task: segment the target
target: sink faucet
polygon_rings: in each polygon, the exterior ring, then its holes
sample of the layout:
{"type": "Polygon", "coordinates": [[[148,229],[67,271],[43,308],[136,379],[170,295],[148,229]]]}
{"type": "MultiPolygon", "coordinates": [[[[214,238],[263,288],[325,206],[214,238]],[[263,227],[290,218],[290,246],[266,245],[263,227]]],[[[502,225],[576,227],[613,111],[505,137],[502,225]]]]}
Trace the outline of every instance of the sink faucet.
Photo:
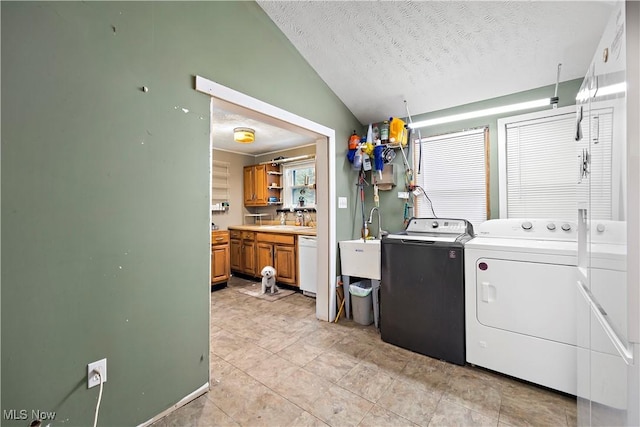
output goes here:
{"type": "Polygon", "coordinates": [[[379,207],[376,206],[371,209],[369,218],[367,222],[368,224],[372,224],[373,215],[374,211],[377,213],[378,225],[378,231],[377,238],[381,240],[383,236],[384,235],[388,234],[387,232],[382,230],[381,219],[380,213],[379,211],[379,207]]]}

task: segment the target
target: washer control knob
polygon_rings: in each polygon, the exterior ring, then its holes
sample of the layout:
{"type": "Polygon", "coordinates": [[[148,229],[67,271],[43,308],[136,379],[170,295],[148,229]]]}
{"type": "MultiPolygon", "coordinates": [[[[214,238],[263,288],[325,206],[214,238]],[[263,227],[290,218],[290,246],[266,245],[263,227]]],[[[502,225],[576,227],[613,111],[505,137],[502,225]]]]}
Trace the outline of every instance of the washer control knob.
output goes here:
{"type": "Polygon", "coordinates": [[[569,223],[563,223],[561,227],[562,229],[562,230],[566,231],[570,231],[572,227],[571,226],[569,223]]]}
{"type": "Polygon", "coordinates": [[[598,226],[596,227],[597,231],[601,233],[605,231],[605,225],[600,223],[596,225],[598,226]]]}
{"type": "Polygon", "coordinates": [[[523,222],[521,226],[524,230],[528,230],[532,229],[532,223],[528,221],[524,222],[523,222]]]}
{"type": "Polygon", "coordinates": [[[439,225],[437,221],[434,221],[432,224],[432,228],[438,228],[439,225]]]}
{"type": "Polygon", "coordinates": [[[546,227],[547,227],[548,230],[552,231],[556,229],[556,227],[554,223],[548,223],[546,227]]]}

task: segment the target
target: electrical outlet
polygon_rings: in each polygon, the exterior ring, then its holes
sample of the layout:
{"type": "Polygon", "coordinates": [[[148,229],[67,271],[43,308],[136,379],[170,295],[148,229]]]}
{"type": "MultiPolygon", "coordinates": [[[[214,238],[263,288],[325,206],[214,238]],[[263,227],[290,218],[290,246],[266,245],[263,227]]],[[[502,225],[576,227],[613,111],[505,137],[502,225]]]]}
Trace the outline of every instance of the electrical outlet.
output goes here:
{"type": "Polygon", "coordinates": [[[100,385],[100,377],[102,377],[102,381],[103,383],[107,381],[107,359],[105,358],[88,364],[87,372],[88,378],[88,389],[100,385]],[[100,376],[94,371],[99,370],[101,374],[100,376]]]}
{"type": "Polygon", "coordinates": [[[407,192],[398,192],[398,198],[403,199],[408,199],[409,197],[409,193],[407,192]]]}

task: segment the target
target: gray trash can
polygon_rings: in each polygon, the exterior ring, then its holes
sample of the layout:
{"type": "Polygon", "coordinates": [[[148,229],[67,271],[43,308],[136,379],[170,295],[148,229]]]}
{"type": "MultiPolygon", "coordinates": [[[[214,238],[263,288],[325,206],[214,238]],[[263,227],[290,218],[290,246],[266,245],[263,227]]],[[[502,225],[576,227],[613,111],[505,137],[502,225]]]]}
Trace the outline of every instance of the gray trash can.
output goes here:
{"type": "Polygon", "coordinates": [[[363,325],[370,325],[374,321],[373,313],[372,292],[371,283],[363,282],[357,282],[350,284],[349,291],[351,298],[351,304],[353,316],[353,320],[357,323],[363,325]]]}

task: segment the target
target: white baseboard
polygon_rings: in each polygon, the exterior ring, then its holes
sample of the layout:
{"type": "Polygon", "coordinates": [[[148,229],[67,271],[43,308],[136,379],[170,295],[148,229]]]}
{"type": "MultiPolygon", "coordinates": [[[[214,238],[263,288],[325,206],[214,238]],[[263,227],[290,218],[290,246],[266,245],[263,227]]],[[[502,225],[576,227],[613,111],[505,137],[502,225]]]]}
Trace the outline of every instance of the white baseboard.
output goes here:
{"type": "Polygon", "coordinates": [[[140,424],[138,427],[144,427],[148,426],[171,413],[195,399],[200,396],[206,393],[209,389],[209,381],[199,388],[183,398],[175,404],[169,408],[159,414],[148,420],[140,424]]]}

